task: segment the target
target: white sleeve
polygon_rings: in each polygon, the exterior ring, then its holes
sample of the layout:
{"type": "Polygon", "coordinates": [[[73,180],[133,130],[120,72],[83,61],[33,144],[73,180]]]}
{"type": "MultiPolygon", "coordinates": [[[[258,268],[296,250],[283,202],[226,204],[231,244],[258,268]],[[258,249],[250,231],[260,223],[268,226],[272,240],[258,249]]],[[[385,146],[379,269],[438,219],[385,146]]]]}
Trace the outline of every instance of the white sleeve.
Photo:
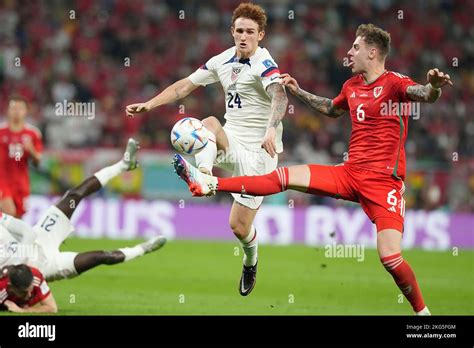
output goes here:
{"type": "Polygon", "coordinates": [[[200,67],[193,73],[188,77],[193,84],[196,85],[205,86],[219,81],[219,79],[216,71],[215,64],[216,57],[213,57],[205,64],[200,67]]]}
{"type": "Polygon", "coordinates": [[[0,225],[4,227],[10,234],[12,236],[19,242],[26,244],[31,244],[35,239],[36,235],[32,227],[23,221],[9,215],[3,213],[0,219],[0,225]]]}
{"type": "Polygon", "coordinates": [[[265,90],[270,84],[274,83],[278,83],[281,81],[280,77],[280,71],[277,64],[273,60],[270,55],[266,55],[261,62],[258,63],[257,71],[261,78],[262,83],[265,90]]]}

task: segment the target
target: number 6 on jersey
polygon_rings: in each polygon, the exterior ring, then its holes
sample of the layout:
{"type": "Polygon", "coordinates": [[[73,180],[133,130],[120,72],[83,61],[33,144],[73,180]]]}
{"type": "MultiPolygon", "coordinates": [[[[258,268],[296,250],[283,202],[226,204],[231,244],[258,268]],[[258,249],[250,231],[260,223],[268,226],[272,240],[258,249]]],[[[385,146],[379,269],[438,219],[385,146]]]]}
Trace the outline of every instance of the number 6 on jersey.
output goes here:
{"type": "Polygon", "coordinates": [[[365,119],[365,113],[363,109],[362,110],[362,106],[365,104],[360,104],[359,106],[358,104],[356,116],[358,121],[364,121],[365,119]]]}

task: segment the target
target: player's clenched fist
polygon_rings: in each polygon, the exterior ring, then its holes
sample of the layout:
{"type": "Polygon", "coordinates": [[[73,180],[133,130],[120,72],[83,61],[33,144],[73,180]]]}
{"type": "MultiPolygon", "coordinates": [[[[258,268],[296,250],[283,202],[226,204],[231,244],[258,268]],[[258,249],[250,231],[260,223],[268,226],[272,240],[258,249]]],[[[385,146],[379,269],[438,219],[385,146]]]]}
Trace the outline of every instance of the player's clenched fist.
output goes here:
{"type": "Polygon", "coordinates": [[[289,89],[292,94],[294,94],[298,91],[299,87],[299,86],[296,80],[287,73],[285,73],[280,75],[281,80],[281,84],[285,86],[289,89]]]}
{"type": "Polygon", "coordinates": [[[267,130],[263,140],[262,145],[261,145],[273,159],[276,154],[276,145],[275,143],[276,131],[275,127],[269,127],[267,130]]]}
{"type": "Polygon", "coordinates": [[[127,106],[126,107],[126,112],[127,116],[132,117],[135,115],[133,114],[147,112],[151,109],[150,108],[147,103],[134,103],[136,104],[131,104],[127,106]]]}
{"type": "Polygon", "coordinates": [[[427,79],[430,84],[435,88],[440,88],[448,84],[452,86],[453,84],[449,75],[442,72],[437,69],[439,68],[433,68],[435,69],[430,69],[427,74],[427,79]]]}

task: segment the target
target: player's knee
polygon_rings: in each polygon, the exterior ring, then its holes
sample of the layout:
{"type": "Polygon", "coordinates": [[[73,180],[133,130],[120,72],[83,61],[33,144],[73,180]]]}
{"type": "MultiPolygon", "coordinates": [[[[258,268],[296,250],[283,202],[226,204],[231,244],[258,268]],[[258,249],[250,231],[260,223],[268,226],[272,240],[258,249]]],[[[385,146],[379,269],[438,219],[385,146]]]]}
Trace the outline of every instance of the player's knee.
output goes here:
{"type": "Polygon", "coordinates": [[[378,254],[379,254],[379,258],[382,259],[402,252],[399,246],[397,245],[387,244],[383,244],[379,243],[377,246],[378,254]]]}
{"type": "Polygon", "coordinates": [[[248,234],[250,229],[250,225],[247,223],[239,219],[231,219],[229,223],[232,230],[234,234],[238,239],[242,239],[246,237],[248,234]]]}
{"type": "Polygon", "coordinates": [[[377,249],[380,259],[385,258],[397,254],[401,253],[401,239],[402,235],[398,230],[392,229],[385,229],[377,231],[377,249]]]}

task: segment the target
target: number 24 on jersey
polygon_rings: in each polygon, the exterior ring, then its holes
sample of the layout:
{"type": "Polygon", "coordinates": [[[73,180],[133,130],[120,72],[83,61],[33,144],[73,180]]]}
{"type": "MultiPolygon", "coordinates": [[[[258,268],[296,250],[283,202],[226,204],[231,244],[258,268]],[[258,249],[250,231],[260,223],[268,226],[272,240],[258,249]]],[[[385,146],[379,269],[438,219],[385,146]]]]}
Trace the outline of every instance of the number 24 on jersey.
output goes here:
{"type": "Polygon", "coordinates": [[[238,108],[242,108],[241,104],[241,100],[237,92],[234,94],[229,92],[228,95],[229,98],[227,106],[230,108],[234,108],[234,107],[236,104],[238,108]]]}

